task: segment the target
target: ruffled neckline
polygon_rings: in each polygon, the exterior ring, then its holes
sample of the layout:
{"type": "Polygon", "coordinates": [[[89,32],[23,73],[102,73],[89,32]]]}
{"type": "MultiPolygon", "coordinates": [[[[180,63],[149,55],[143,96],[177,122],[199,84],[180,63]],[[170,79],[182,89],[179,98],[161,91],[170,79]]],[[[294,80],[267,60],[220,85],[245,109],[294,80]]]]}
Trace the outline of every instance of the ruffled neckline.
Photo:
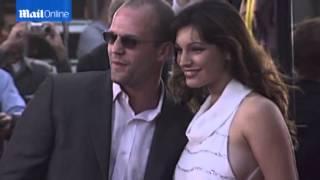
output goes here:
{"type": "Polygon", "coordinates": [[[189,140],[189,143],[199,143],[203,142],[206,138],[210,136],[220,127],[225,123],[237,108],[241,102],[251,91],[250,89],[238,81],[233,78],[227,85],[221,95],[215,103],[211,106],[211,95],[208,96],[205,101],[201,106],[199,110],[194,117],[187,129],[186,134],[189,140]]]}

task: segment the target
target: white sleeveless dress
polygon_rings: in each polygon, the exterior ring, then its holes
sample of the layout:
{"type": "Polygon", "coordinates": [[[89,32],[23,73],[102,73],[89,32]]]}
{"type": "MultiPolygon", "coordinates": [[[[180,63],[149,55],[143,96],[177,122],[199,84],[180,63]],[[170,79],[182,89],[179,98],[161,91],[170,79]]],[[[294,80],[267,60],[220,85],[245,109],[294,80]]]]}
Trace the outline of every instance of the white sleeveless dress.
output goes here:
{"type": "Polygon", "coordinates": [[[252,90],[235,80],[231,80],[228,84],[219,98],[214,104],[214,105],[210,107],[211,98],[209,95],[189,125],[186,134],[189,140],[176,166],[174,180],[235,180],[235,177],[228,159],[228,136],[231,123],[236,112],[241,102],[252,90]]]}

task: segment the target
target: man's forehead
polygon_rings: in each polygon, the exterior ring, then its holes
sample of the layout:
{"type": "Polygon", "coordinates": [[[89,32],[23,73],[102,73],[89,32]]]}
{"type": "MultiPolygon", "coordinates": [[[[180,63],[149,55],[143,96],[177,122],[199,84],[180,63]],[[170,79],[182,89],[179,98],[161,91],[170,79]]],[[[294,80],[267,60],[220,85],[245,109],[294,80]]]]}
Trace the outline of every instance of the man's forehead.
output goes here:
{"type": "Polygon", "coordinates": [[[150,27],[153,20],[154,14],[150,6],[144,5],[145,6],[137,7],[126,7],[128,6],[121,7],[117,10],[113,17],[112,22],[110,28],[111,30],[114,29],[131,28],[137,30],[141,29],[142,30],[146,28],[146,27],[150,27]]]}

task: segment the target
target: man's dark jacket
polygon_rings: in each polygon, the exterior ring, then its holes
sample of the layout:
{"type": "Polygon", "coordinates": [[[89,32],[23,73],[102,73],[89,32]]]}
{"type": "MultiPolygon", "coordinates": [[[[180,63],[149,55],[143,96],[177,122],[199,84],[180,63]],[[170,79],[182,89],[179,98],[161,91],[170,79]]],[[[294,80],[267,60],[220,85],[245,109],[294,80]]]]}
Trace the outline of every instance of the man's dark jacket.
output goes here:
{"type": "MultiPolygon", "coordinates": [[[[295,91],[295,99],[291,99],[290,103],[291,102],[295,102],[295,118],[297,126],[297,134],[299,146],[296,152],[297,167],[299,172],[300,180],[313,180],[320,179],[319,167],[320,161],[319,153],[320,151],[320,140],[319,142],[320,133],[320,82],[311,80],[299,80],[295,85],[300,88],[295,91]]],[[[291,111],[293,111],[293,107],[291,107],[291,111]]]]}
{"type": "MultiPolygon", "coordinates": [[[[112,96],[112,84],[110,78],[109,72],[87,72],[89,73],[70,74],[66,74],[49,78],[42,86],[28,106],[22,117],[16,126],[8,146],[0,163],[0,180],[108,180],[109,159],[111,138],[112,96]]],[[[181,153],[187,141],[185,135],[185,131],[191,118],[191,114],[186,107],[174,103],[167,93],[161,113],[156,120],[156,126],[148,159],[145,176],[144,180],[167,180],[172,179],[175,167],[181,153]]]]}

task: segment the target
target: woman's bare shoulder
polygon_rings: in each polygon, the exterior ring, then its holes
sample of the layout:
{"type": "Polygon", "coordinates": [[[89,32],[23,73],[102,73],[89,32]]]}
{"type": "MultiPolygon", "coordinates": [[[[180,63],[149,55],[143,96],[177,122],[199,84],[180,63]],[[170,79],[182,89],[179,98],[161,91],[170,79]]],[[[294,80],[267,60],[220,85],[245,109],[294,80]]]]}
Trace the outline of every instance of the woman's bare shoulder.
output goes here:
{"type": "Polygon", "coordinates": [[[237,124],[241,126],[243,130],[255,131],[255,130],[259,131],[262,127],[265,130],[271,130],[276,127],[281,128],[279,129],[285,128],[286,125],[280,110],[276,104],[267,98],[263,96],[256,93],[251,93],[244,99],[239,108],[235,118],[236,118],[238,122],[237,124]]]}
{"type": "Polygon", "coordinates": [[[274,115],[278,115],[281,117],[282,117],[281,113],[277,105],[269,99],[263,96],[256,93],[251,93],[244,99],[239,108],[238,114],[237,115],[241,117],[248,118],[266,116],[274,115]]]}

